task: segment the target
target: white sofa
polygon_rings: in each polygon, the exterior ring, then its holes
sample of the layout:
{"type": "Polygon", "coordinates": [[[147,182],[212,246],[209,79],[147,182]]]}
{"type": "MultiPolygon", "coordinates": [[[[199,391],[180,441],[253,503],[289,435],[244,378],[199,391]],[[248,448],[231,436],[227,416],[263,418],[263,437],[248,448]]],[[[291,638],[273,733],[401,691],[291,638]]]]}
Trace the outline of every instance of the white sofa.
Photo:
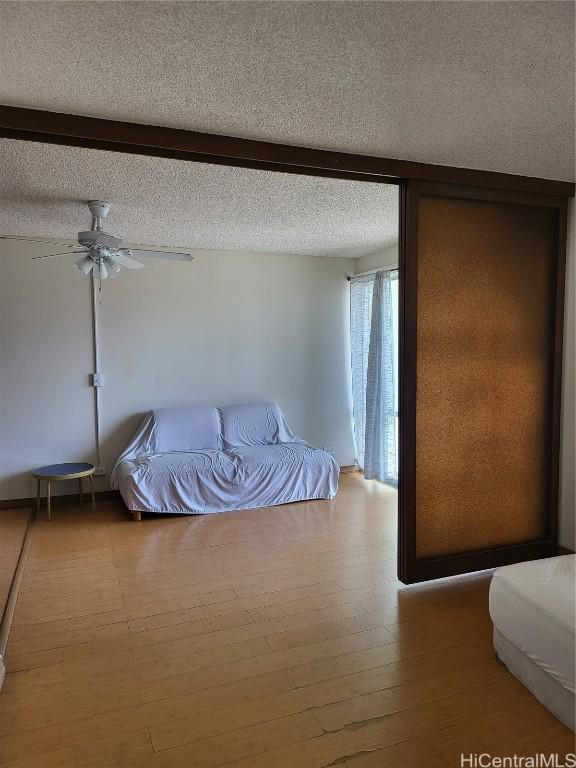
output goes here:
{"type": "Polygon", "coordinates": [[[116,463],[111,478],[112,487],[119,490],[129,510],[140,520],[142,512],[182,514],[202,514],[270,506],[304,500],[333,498],[338,488],[339,467],[331,455],[310,445],[292,433],[279,407],[272,402],[219,408],[201,407],[159,409],[148,413],[133,439],[116,463]]]}

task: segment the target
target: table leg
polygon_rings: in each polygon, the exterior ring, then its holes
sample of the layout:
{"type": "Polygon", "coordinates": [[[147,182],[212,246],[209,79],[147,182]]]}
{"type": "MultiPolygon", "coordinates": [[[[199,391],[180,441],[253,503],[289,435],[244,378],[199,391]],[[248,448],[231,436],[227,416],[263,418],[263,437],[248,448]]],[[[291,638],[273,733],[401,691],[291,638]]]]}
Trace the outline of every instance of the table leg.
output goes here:
{"type": "Polygon", "coordinates": [[[51,519],[51,479],[47,479],[47,520],[50,521],[51,519]]]}
{"type": "Polygon", "coordinates": [[[82,482],[82,478],[78,478],[79,488],[79,498],[80,504],[83,504],[83,499],[82,482]]]}
{"type": "Polygon", "coordinates": [[[37,513],[40,509],[41,497],[41,482],[39,478],[37,478],[37,492],[36,505],[36,509],[37,513]]]}
{"type": "Polygon", "coordinates": [[[94,512],[96,511],[95,502],[94,479],[93,475],[89,475],[90,485],[91,494],[92,506],[92,511],[94,512]]]}

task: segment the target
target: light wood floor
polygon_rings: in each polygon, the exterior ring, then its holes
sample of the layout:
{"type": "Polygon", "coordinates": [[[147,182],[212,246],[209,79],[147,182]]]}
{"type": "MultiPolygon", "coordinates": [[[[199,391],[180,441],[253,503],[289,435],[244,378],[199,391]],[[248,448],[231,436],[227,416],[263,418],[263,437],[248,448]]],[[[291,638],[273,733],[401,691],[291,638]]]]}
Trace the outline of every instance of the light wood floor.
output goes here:
{"type": "Polygon", "coordinates": [[[572,736],[493,659],[487,603],[488,574],[417,587],[404,587],[395,579],[396,495],[393,490],[364,481],[357,475],[344,475],[336,500],[200,517],[148,517],[134,524],[118,502],[99,502],[97,514],[75,505],[55,507],[51,524],[41,521],[35,526],[7,658],[9,672],[0,700],[0,766],[15,768],[191,768],[299,768],[413,766],[435,768],[460,765],[460,752],[489,752],[500,755],[573,750],[572,736]]]}

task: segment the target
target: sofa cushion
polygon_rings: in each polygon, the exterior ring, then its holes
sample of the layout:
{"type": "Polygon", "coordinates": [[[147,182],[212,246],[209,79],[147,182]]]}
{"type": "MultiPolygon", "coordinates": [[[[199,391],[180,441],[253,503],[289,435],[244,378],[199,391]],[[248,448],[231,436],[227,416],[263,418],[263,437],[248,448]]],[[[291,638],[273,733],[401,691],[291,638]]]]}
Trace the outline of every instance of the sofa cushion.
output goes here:
{"type": "Polygon", "coordinates": [[[218,450],[221,446],[220,420],[218,410],[212,407],[197,407],[166,408],[154,410],[156,452],[181,452],[201,450],[218,450]]]}
{"type": "Polygon", "coordinates": [[[303,443],[292,442],[294,443],[279,443],[271,445],[238,446],[227,451],[227,455],[236,458],[239,462],[239,467],[248,469],[257,466],[275,466],[281,464],[300,463],[304,461],[329,463],[333,460],[329,454],[303,443]]]}
{"type": "Polygon", "coordinates": [[[237,446],[264,445],[274,445],[280,443],[301,442],[290,430],[278,405],[271,403],[254,403],[256,404],[236,405],[221,408],[223,439],[225,450],[237,446]]]}

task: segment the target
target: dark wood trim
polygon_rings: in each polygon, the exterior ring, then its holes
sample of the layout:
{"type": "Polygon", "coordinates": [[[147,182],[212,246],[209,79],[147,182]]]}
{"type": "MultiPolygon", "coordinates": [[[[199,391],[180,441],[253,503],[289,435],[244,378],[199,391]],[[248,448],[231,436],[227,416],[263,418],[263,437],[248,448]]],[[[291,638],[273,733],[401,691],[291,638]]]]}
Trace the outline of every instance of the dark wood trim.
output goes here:
{"type": "Polygon", "coordinates": [[[575,195],[575,183],[479,170],[429,164],[404,160],[330,151],[165,127],[0,105],[0,136],[10,138],[193,161],[282,172],[353,179],[381,183],[397,183],[401,179],[412,179],[566,197],[575,195]]]}
{"type": "Polygon", "coordinates": [[[463,185],[452,185],[441,183],[427,182],[422,187],[421,194],[427,196],[494,202],[507,204],[530,205],[540,207],[559,208],[566,203],[566,197],[555,195],[534,194],[527,192],[500,190],[493,189],[489,191],[485,188],[463,185]]]}
{"type": "Polygon", "coordinates": [[[35,522],[36,516],[35,512],[31,512],[29,518],[20,553],[19,559],[15,569],[7,599],[0,623],[0,690],[3,682],[2,672],[5,672],[5,666],[3,661],[5,657],[8,640],[24,570],[27,560],[30,548],[32,528],[35,522]]]}
{"type": "Polygon", "coordinates": [[[558,547],[557,554],[562,556],[565,555],[572,555],[576,554],[576,552],[572,549],[564,547],[559,545],[558,547]]]}
{"type": "Polygon", "coordinates": [[[401,579],[404,583],[409,584],[483,570],[491,569],[518,562],[555,556],[558,550],[557,543],[547,540],[531,542],[503,548],[474,552],[443,558],[424,560],[413,560],[407,578],[401,579]]]}
{"type": "Polygon", "coordinates": [[[402,225],[400,232],[400,406],[401,410],[400,431],[399,535],[398,578],[406,584],[496,567],[520,561],[553,556],[558,552],[559,461],[560,453],[562,358],[567,222],[567,200],[561,197],[549,197],[493,190],[408,181],[404,184],[401,199],[402,225]],[[434,559],[418,560],[416,556],[416,448],[418,269],[418,213],[419,199],[427,195],[526,205],[551,207],[556,210],[556,241],[554,248],[556,256],[554,337],[550,357],[552,376],[550,392],[550,430],[548,436],[548,508],[546,537],[541,540],[506,547],[467,553],[434,559]]]}
{"type": "Polygon", "coordinates": [[[417,268],[418,239],[417,204],[418,182],[408,181],[401,184],[400,197],[399,263],[399,401],[400,416],[399,454],[398,513],[398,578],[406,583],[410,571],[411,555],[415,548],[416,502],[416,375],[417,268]]]}
{"type": "MultiPolygon", "coordinates": [[[[25,498],[20,498],[0,500],[0,515],[2,510],[31,506],[29,507],[35,507],[36,501],[36,497],[29,497],[25,498]]],[[[64,494],[50,497],[53,504],[65,504],[80,503],[80,498],[78,493],[64,494]]],[[[121,500],[120,492],[113,490],[103,490],[95,492],[96,500],[106,500],[108,499],[121,500]]],[[[83,497],[86,504],[86,492],[83,497]]],[[[42,497],[42,502],[44,505],[44,497],[42,497]]]]}
{"type": "Polygon", "coordinates": [[[567,240],[567,201],[563,200],[558,207],[556,237],[556,300],[554,326],[554,349],[551,357],[553,369],[551,416],[550,452],[549,456],[550,490],[550,498],[551,512],[549,537],[557,544],[558,540],[560,493],[560,462],[562,419],[562,386],[564,319],[565,309],[565,283],[567,240]]]}

